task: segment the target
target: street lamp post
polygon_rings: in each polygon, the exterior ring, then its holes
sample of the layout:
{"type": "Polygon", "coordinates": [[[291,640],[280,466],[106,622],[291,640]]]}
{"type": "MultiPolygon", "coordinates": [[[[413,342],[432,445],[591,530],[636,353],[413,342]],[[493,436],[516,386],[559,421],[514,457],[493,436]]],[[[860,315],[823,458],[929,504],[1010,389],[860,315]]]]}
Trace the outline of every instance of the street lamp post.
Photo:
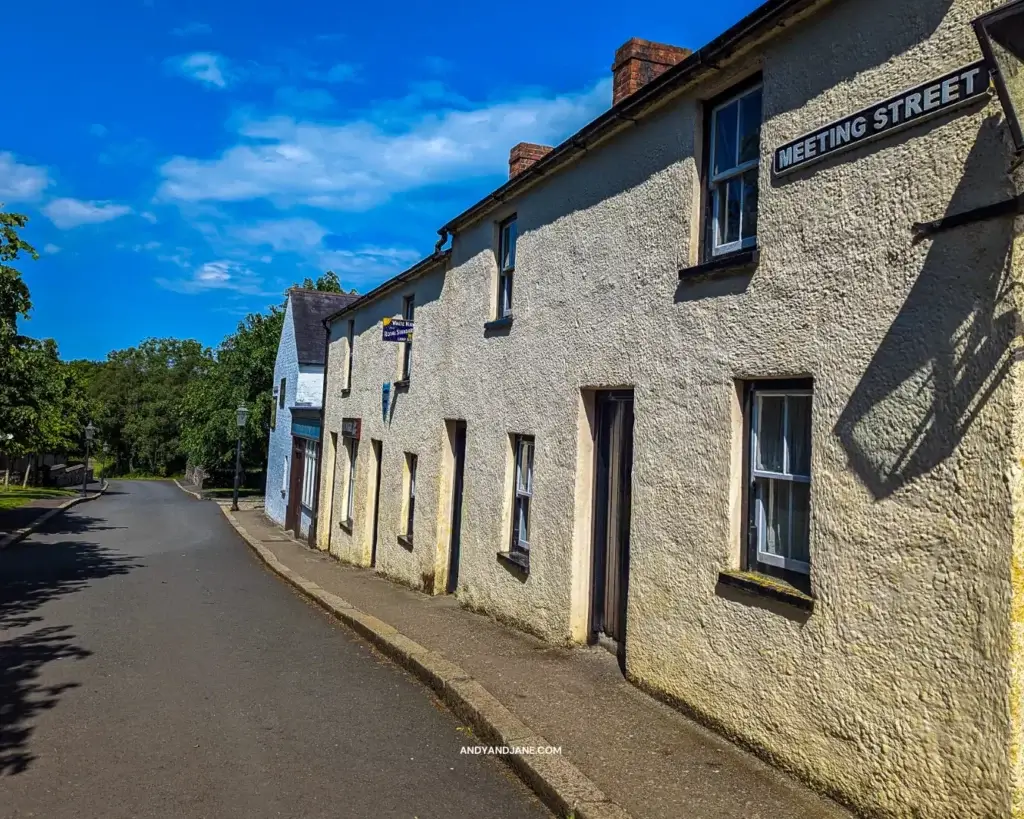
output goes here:
{"type": "Polygon", "coordinates": [[[97,429],[89,422],[84,430],[85,438],[85,458],[83,466],[82,491],[84,497],[87,493],[87,487],[89,468],[90,445],[97,429]]]}
{"type": "Polygon", "coordinates": [[[242,467],[241,452],[241,441],[242,433],[245,427],[249,411],[245,404],[240,404],[236,411],[236,419],[238,430],[238,435],[236,447],[236,462],[234,480],[234,488],[232,506],[232,511],[238,511],[238,501],[242,467]]]}

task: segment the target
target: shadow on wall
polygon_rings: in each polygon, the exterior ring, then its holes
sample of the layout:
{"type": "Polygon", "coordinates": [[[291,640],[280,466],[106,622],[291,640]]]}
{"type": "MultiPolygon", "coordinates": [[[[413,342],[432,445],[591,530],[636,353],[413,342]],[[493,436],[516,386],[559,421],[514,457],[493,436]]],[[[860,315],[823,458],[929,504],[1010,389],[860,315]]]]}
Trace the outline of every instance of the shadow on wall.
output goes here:
{"type": "MultiPolygon", "coordinates": [[[[834,428],[852,467],[877,500],[884,498],[936,467],[953,453],[979,413],[1008,372],[1017,316],[1009,296],[1008,256],[1012,240],[1013,220],[1005,217],[936,234],[914,286],[870,362],[834,428]]],[[[1007,177],[1008,159],[997,117],[989,117],[982,124],[965,166],[963,176],[944,214],[950,215],[1013,195],[1007,177]]]]}
{"type": "MultiPolygon", "coordinates": [[[[94,580],[127,573],[141,564],[90,542],[76,540],[53,543],[31,542],[0,551],[0,632],[6,636],[0,643],[0,776],[17,774],[26,770],[35,758],[29,749],[34,717],[41,712],[55,707],[61,695],[79,684],[45,685],[40,681],[41,671],[47,663],[58,660],[87,658],[91,653],[75,643],[75,636],[67,625],[40,625],[43,619],[33,612],[48,601],[85,588],[94,580]]],[[[83,530],[89,528],[87,522],[76,521],[83,530]]]]}

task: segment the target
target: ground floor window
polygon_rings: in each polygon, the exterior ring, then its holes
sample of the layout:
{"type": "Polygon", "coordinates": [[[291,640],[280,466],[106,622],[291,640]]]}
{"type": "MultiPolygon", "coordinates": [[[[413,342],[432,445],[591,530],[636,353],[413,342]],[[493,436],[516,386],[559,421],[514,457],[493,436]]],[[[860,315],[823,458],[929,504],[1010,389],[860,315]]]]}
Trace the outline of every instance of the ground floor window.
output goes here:
{"type": "Polygon", "coordinates": [[[781,572],[810,575],[810,549],[811,413],[812,401],[812,383],[808,380],[778,382],[759,382],[751,386],[749,410],[750,448],[750,473],[748,505],[750,512],[750,543],[747,567],[775,574],[781,572]]]}
{"type": "Polygon", "coordinates": [[[513,519],[510,552],[528,557],[530,545],[530,506],[532,499],[534,447],[534,440],[531,436],[516,435],[514,439],[515,465],[514,478],[513,519]]]}
{"type": "Polygon", "coordinates": [[[319,451],[319,446],[318,442],[306,439],[304,443],[304,470],[301,501],[303,506],[309,509],[313,508],[317,487],[315,486],[319,451]]]}
{"type": "Polygon", "coordinates": [[[412,540],[415,509],[418,459],[416,454],[410,453],[406,453],[406,484],[407,488],[405,524],[405,535],[407,539],[412,540]]]}
{"type": "Polygon", "coordinates": [[[343,503],[342,518],[347,522],[351,522],[353,518],[354,503],[356,459],[358,446],[358,441],[353,438],[343,438],[343,444],[348,460],[345,490],[343,497],[343,503]]]}

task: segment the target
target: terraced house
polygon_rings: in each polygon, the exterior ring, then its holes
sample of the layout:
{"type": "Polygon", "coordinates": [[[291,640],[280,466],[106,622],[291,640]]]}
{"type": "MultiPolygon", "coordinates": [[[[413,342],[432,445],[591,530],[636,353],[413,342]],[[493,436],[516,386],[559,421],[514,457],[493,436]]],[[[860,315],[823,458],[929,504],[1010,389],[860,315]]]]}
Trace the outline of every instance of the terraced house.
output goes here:
{"type": "Polygon", "coordinates": [[[869,816],[1003,817],[1024,815],[1021,707],[1024,678],[1024,560],[1020,511],[1024,385],[1014,357],[1020,265],[1014,229],[1013,137],[972,22],[997,6],[988,0],[772,0],[697,52],[631,39],[615,54],[611,108],[557,148],[523,144],[511,149],[509,181],[442,227],[436,253],[330,316],[318,545],[340,558],[431,593],[444,594],[557,644],[601,643],[617,652],[627,677],[869,816]]]}

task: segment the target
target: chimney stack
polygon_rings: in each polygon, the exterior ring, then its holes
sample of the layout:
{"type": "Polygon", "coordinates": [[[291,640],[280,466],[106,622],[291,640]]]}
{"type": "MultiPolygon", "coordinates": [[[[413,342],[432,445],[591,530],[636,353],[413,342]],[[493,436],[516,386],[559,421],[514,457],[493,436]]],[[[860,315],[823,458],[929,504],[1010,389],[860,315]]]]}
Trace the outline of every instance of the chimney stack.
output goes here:
{"type": "Polygon", "coordinates": [[[661,44],[633,37],[617,50],[612,68],[613,74],[613,106],[617,104],[693,53],[689,49],[661,44]]]}
{"type": "Polygon", "coordinates": [[[522,142],[516,145],[511,149],[509,159],[509,178],[511,179],[526,170],[553,150],[550,146],[522,142]]]}

